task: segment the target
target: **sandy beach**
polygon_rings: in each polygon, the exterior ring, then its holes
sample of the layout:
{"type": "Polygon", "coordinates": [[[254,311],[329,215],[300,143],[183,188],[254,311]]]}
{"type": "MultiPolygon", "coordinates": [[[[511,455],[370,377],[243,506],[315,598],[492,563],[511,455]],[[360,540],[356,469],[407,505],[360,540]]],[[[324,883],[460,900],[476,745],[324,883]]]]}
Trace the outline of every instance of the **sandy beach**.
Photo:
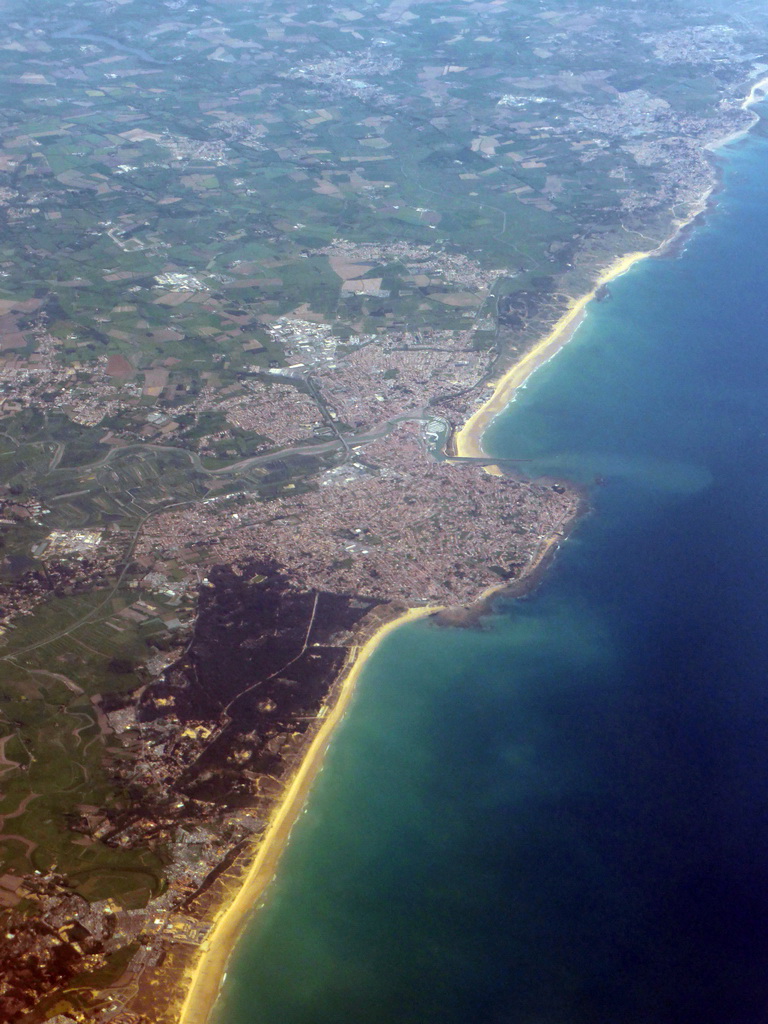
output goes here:
{"type": "MultiPolygon", "coordinates": [[[[207,1024],[222,984],[228,960],[240,934],[274,876],[278,862],[320,767],[335,727],[344,715],[363,667],[385,637],[405,623],[429,616],[441,610],[432,606],[409,610],[381,627],[359,648],[350,650],[349,668],[342,682],[336,702],[328,713],[274,811],[265,835],[256,848],[253,862],[232,898],[222,906],[188,973],[186,995],[178,1016],[178,1024],[207,1024]]],[[[568,308],[549,333],[524,354],[492,387],[492,394],[454,435],[455,454],[461,457],[485,457],[481,439],[489,424],[514,398],[516,392],[536,369],[555,355],[570,339],[584,318],[588,305],[602,288],[626,272],[640,260],[663,253],[705,209],[712,193],[710,188],[675,226],[668,239],[652,250],[632,252],[617,258],[599,275],[590,291],[570,303],[568,308]]],[[[527,579],[547,563],[561,540],[561,533],[542,539],[541,547],[525,573],[527,579]]],[[[754,84],[741,105],[744,110],[763,99],[768,86],[767,77],[754,84]]],[[[745,134],[749,126],[704,147],[711,152],[745,134]]],[[[508,589],[508,583],[489,587],[479,600],[482,604],[498,592],[508,589]]]]}
{"type": "MultiPolygon", "coordinates": [[[[453,436],[454,453],[460,457],[484,457],[488,454],[482,448],[482,436],[490,423],[514,398],[516,392],[536,369],[549,360],[570,340],[586,314],[586,308],[602,288],[626,272],[637,262],[648,257],[662,254],[706,208],[713,190],[714,185],[689,210],[685,217],[675,223],[670,236],[654,249],[629,253],[616,259],[601,273],[588,293],[571,301],[567,310],[548,334],[530,349],[494,384],[490,398],[480,406],[453,436]]],[[[747,110],[756,103],[763,100],[768,89],[768,76],[753,85],[741,104],[741,110],[747,110]]],[[[744,135],[751,125],[706,145],[705,149],[712,152],[744,135]]],[[[494,466],[486,467],[487,472],[500,472],[494,466]]]]}
{"type": "Polygon", "coordinates": [[[260,842],[252,864],[232,900],[224,905],[215,918],[208,936],[201,945],[198,956],[189,973],[186,997],[179,1013],[179,1024],[207,1024],[220,989],[227,963],[236,941],[274,875],[277,864],[319,769],[333,732],[346,710],[363,667],[384,638],[405,623],[429,616],[439,609],[422,607],[409,610],[382,626],[359,649],[350,651],[350,667],[342,682],[337,700],[314,738],[274,812],[265,835],[260,842]]]}
{"type": "Polygon", "coordinates": [[[547,361],[567,343],[584,318],[586,308],[601,288],[627,271],[638,261],[659,250],[645,252],[633,252],[617,259],[602,273],[590,291],[580,298],[571,302],[567,311],[557,322],[549,334],[527,351],[496,383],[491,397],[474,413],[454,436],[455,454],[460,457],[485,457],[481,442],[482,436],[490,422],[512,401],[517,390],[537,368],[547,361]]]}

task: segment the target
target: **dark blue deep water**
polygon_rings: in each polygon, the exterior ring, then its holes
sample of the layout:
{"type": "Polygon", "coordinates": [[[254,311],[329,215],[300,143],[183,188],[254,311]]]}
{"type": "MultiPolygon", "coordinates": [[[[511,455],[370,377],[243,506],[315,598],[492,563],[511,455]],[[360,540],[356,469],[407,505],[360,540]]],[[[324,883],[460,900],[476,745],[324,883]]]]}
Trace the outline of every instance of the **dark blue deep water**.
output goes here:
{"type": "Polygon", "coordinates": [[[266,902],[232,961],[218,1019],[229,1024],[755,1024],[768,1021],[768,141],[755,134],[727,150],[725,185],[716,210],[696,229],[680,257],[645,261],[611,286],[609,300],[595,305],[571,345],[532,378],[523,394],[489,429],[485,445],[496,454],[533,460],[534,470],[593,482],[594,511],[568,541],[542,587],[529,598],[499,606],[478,630],[442,630],[421,622],[390,636],[366,669],[354,706],[340,730],[266,902]]]}

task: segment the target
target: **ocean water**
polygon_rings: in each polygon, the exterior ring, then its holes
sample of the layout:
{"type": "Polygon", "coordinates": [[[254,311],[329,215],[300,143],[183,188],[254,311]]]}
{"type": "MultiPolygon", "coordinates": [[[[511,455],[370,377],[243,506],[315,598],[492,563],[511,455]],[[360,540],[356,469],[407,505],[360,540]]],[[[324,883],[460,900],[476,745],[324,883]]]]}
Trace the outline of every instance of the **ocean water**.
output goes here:
{"type": "Polygon", "coordinates": [[[564,547],[542,586],[529,598],[501,603],[477,630],[438,629],[426,621],[407,626],[387,639],[365,670],[354,705],[341,727],[265,902],[234,955],[216,1018],[219,1024],[698,1024],[759,1024],[768,1020],[768,141],[756,133],[729,148],[720,200],[677,258],[647,260],[610,286],[610,298],[593,306],[572,344],[532,378],[520,398],[490,427],[485,444],[495,454],[531,460],[531,470],[578,479],[591,487],[594,510],[564,547]]]}

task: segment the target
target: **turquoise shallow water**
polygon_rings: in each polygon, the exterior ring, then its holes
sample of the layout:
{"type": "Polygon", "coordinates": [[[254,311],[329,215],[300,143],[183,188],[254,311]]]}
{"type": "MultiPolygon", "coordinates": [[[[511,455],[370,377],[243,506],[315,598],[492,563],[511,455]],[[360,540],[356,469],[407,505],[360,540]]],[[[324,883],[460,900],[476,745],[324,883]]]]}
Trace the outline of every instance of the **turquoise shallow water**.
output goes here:
{"type": "Polygon", "coordinates": [[[768,522],[768,141],[755,135],[730,148],[721,202],[676,258],[645,261],[612,285],[563,354],[536,373],[519,399],[491,426],[485,444],[495,454],[530,460],[534,470],[592,482],[595,512],[583,521],[534,596],[500,605],[478,630],[448,630],[417,622],[389,637],[366,668],[353,708],[340,729],[262,911],[256,916],[233,959],[217,1017],[220,1024],[309,1024],[476,1021],[503,1024],[753,1024],[768,1020],[768,522]]]}

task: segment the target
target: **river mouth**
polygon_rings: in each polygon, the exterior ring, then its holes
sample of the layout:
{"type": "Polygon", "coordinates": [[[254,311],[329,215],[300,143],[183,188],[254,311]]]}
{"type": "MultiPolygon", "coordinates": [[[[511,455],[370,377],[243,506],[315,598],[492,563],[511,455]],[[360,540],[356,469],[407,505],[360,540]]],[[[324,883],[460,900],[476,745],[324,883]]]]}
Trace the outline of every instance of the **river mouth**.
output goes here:
{"type": "Polygon", "coordinates": [[[509,1021],[542,1024],[760,1024],[768,1004],[768,761],[764,599],[768,565],[764,512],[768,495],[768,406],[763,399],[768,363],[760,270],[768,253],[768,142],[753,136],[729,155],[719,208],[676,260],[646,261],[612,287],[612,302],[593,307],[573,343],[536,376],[486,436],[491,455],[531,460],[531,474],[556,471],[592,483],[596,514],[581,523],[536,594],[500,603],[478,630],[412,624],[388,639],[366,668],[352,713],[338,735],[270,895],[233,960],[217,1019],[235,1024],[414,1021],[509,1021]],[[620,329],[628,341],[618,349],[611,343],[620,329]]]}

